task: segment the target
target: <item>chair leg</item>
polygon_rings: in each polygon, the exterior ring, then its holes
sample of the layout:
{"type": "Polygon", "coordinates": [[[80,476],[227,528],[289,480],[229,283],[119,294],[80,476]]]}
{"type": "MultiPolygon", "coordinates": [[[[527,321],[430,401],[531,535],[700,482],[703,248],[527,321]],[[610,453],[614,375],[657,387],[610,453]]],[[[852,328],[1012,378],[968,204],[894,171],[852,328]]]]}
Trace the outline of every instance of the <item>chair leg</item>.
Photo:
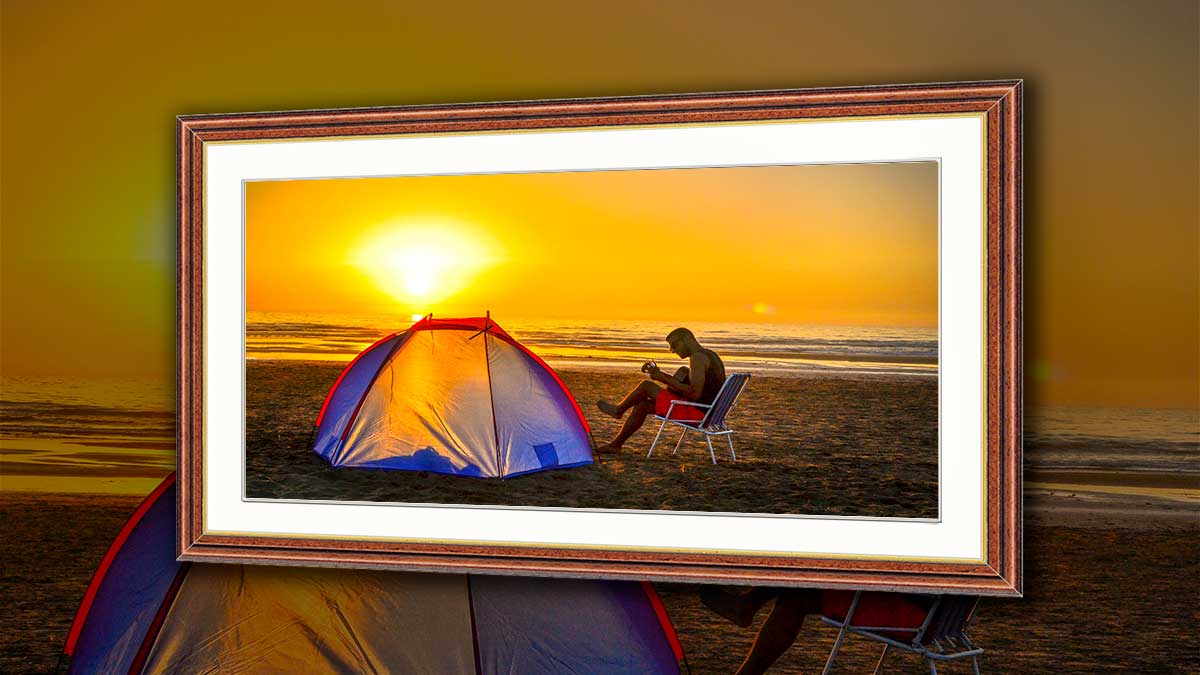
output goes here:
{"type": "Polygon", "coordinates": [[[935,661],[932,659],[928,659],[930,670],[931,675],[937,675],[937,669],[935,661]]]}
{"type": "Polygon", "coordinates": [[[660,426],[660,428],[653,441],[647,456],[648,460],[652,455],[654,450],[665,428],[666,423],[665,419],[660,426]]]}
{"type": "Polygon", "coordinates": [[[861,597],[862,591],[857,591],[854,596],[847,611],[832,649],[824,669],[821,675],[828,675],[832,672],[835,659],[842,643],[847,633],[847,628],[851,625],[859,602],[861,597]]]}
{"type": "Polygon", "coordinates": [[[982,675],[979,667],[978,660],[977,656],[972,656],[972,660],[974,675],[982,675]]]}
{"type": "Polygon", "coordinates": [[[883,672],[883,667],[890,645],[885,643],[883,650],[875,668],[872,675],[878,675],[883,672]]]}
{"type": "Polygon", "coordinates": [[[680,436],[672,452],[672,456],[676,454],[681,446],[682,443],[688,432],[688,428],[683,428],[680,436]]]}
{"type": "Polygon", "coordinates": [[[705,433],[705,439],[707,443],[708,447],[710,451],[710,455],[714,464],[717,464],[715,453],[711,440],[711,436],[705,433]]]}
{"type": "Polygon", "coordinates": [[[837,654],[847,632],[845,624],[840,629],[825,666],[822,672],[822,675],[828,675],[833,672],[833,668],[837,654]]]}
{"type": "Polygon", "coordinates": [[[726,435],[726,436],[730,449],[732,461],[737,462],[733,444],[732,441],[732,433],[726,435]]]}

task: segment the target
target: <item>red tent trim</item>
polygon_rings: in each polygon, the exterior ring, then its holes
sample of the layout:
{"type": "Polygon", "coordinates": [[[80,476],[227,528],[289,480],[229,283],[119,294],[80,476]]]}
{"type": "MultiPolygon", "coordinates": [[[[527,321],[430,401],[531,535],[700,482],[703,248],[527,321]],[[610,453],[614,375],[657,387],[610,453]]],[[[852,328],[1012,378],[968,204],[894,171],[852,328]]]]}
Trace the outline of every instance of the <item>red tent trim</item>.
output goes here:
{"type": "Polygon", "coordinates": [[[652,583],[648,581],[642,581],[641,585],[654,610],[660,625],[672,649],[677,661],[683,661],[683,649],[663,604],[652,583]]]}
{"type": "Polygon", "coordinates": [[[322,421],[333,395],[346,375],[363,356],[385,341],[394,337],[400,333],[392,333],[381,338],[355,356],[345,367],[327,394],[315,423],[315,426],[319,427],[322,421]]]}
{"type": "Polygon", "coordinates": [[[72,655],[85,621],[99,588],[103,581],[116,556],[145,514],[164,492],[176,482],[176,473],[172,472],[142,501],[113,541],[96,570],[84,596],[68,634],[64,650],[65,655],[72,655]]]}
{"type": "Polygon", "coordinates": [[[497,336],[519,349],[529,356],[545,370],[550,374],[566,395],[577,414],[579,420],[590,437],[591,431],[590,426],[583,413],[573,394],[560,377],[546,362],[533,352],[506,334],[497,336]]]}
{"type": "Polygon", "coordinates": [[[474,666],[476,675],[482,675],[483,671],[481,661],[481,652],[479,643],[473,599],[473,590],[471,586],[471,577],[468,573],[466,576],[468,606],[471,630],[473,653],[474,666]]]}
{"type": "Polygon", "coordinates": [[[386,355],[380,366],[375,372],[363,392],[340,437],[342,442],[346,440],[366,399],[379,376],[383,371],[410,340],[405,337],[392,347],[390,353],[386,355]]]}
{"type": "Polygon", "coordinates": [[[495,335],[501,335],[506,338],[512,339],[504,330],[488,317],[478,317],[447,319],[434,319],[427,316],[413,324],[408,331],[448,329],[469,330],[481,332],[486,329],[488,333],[495,335]]]}
{"type": "Polygon", "coordinates": [[[129,675],[140,675],[150,651],[160,632],[169,609],[173,604],[190,569],[191,563],[187,561],[180,566],[157,611],[130,666],[129,675]]]}

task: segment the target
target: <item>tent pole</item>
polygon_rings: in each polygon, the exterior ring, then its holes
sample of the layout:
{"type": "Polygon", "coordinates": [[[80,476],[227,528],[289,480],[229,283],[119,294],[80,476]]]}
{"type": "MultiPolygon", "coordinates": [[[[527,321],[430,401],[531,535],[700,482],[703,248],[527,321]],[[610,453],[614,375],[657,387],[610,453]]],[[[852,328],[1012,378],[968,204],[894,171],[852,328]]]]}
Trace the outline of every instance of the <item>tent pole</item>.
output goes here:
{"type": "Polygon", "coordinates": [[[589,427],[587,430],[592,447],[592,452],[593,458],[597,463],[603,464],[604,462],[600,454],[597,453],[596,450],[599,446],[595,440],[594,435],[589,427]]]}

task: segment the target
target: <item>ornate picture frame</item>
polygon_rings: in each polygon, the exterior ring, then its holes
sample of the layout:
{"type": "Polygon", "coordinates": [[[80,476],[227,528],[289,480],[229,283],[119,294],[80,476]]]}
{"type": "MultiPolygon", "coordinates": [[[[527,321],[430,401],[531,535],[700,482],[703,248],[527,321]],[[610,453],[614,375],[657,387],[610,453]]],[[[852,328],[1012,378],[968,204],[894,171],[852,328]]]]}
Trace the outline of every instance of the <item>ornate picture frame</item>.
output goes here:
{"type": "Polygon", "coordinates": [[[178,117],[178,432],[179,557],[188,560],[738,584],[1014,595],[1022,593],[1022,352],[1021,348],[1022,82],[997,81],[186,116],[178,117]],[[856,518],[834,516],[721,513],[278,500],[246,498],[244,449],[245,271],[245,187],[247,181],[417,175],[913,161],[939,162],[939,517],[932,519],[856,518]]]}

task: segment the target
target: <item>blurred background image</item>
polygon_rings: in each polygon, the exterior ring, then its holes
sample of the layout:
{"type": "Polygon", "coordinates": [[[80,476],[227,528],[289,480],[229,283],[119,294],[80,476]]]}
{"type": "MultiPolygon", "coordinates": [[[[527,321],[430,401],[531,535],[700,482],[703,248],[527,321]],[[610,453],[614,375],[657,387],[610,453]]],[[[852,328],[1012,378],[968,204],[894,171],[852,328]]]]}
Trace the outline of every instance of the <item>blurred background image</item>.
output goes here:
{"type": "MultiPolygon", "coordinates": [[[[93,570],[135,505],[174,468],[175,309],[175,115],[184,114],[757,89],[1025,78],[1025,221],[1026,598],[983,602],[973,636],[985,649],[984,672],[1194,672],[1200,669],[1200,646],[1191,627],[1200,617],[1200,517],[1200,13],[1195,2],[1008,2],[737,3],[467,4],[450,9],[391,2],[207,4],[33,2],[2,0],[0,30],[0,595],[7,599],[0,636],[0,671],[51,673],[93,570]]],[[[693,672],[721,673],[735,670],[758,628],[734,629],[700,605],[691,586],[658,585],[693,672]]],[[[810,624],[771,672],[805,673],[820,669],[835,632],[810,624]]],[[[851,644],[844,652],[846,672],[870,670],[879,654],[873,646],[851,644]]],[[[923,672],[921,663],[895,658],[894,672],[923,672]]],[[[269,330],[256,345],[271,348],[269,330]]]]}

